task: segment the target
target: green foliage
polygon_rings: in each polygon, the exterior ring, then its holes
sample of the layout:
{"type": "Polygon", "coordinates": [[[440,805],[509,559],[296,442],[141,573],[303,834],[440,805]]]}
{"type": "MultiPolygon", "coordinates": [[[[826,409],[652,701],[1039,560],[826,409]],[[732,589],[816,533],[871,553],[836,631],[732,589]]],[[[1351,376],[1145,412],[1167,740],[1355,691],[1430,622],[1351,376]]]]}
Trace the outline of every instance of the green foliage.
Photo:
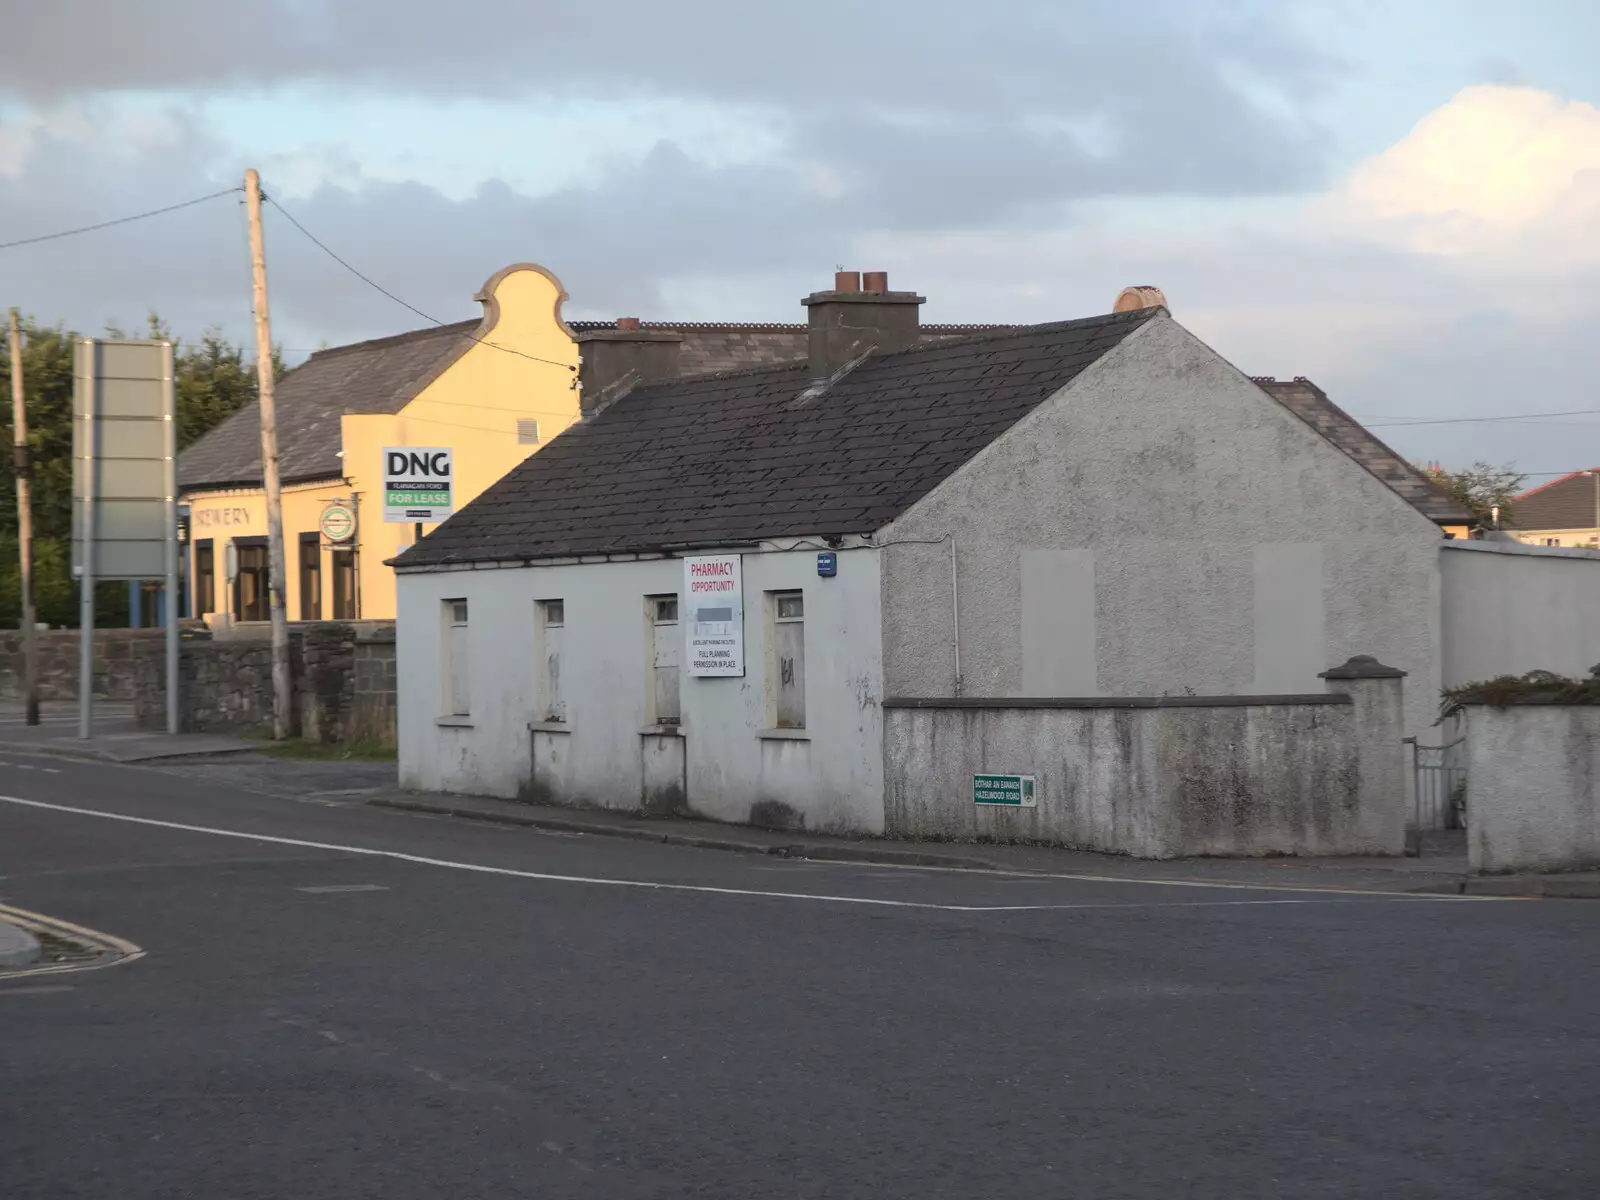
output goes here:
{"type": "Polygon", "coordinates": [[[1517,704],[1549,704],[1600,705],[1600,665],[1596,665],[1587,679],[1576,679],[1541,670],[1532,671],[1522,676],[1503,676],[1444,689],[1442,695],[1441,718],[1453,715],[1465,705],[1475,703],[1501,708],[1517,704]]]}
{"type": "Polygon", "coordinates": [[[1498,468],[1479,460],[1469,468],[1450,472],[1435,464],[1422,469],[1484,524],[1488,525],[1491,521],[1494,508],[1498,506],[1500,527],[1510,526],[1513,498],[1520,492],[1526,476],[1507,465],[1498,468]]]}
{"type": "MultiPolygon", "coordinates": [[[[36,601],[40,621],[58,625],[76,625],[78,591],[70,573],[72,457],[73,346],[79,335],[61,324],[42,326],[30,317],[24,321],[23,369],[31,462],[36,601]]],[[[185,447],[256,398],[256,374],[242,347],[229,342],[217,329],[208,329],[195,344],[174,339],[175,396],[179,447],[185,447]]],[[[0,626],[15,627],[20,609],[15,477],[8,451],[0,459],[0,626]]],[[[126,585],[112,582],[97,591],[97,622],[108,627],[126,622],[126,585]]],[[[12,444],[9,356],[0,346],[0,446],[12,444]]],[[[171,338],[167,325],[152,312],[140,337],[171,338]]],[[[279,376],[284,370],[276,350],[272,360],[279,376]]],[[[106,336],[126,336],[113,325],[106,336]]]]}

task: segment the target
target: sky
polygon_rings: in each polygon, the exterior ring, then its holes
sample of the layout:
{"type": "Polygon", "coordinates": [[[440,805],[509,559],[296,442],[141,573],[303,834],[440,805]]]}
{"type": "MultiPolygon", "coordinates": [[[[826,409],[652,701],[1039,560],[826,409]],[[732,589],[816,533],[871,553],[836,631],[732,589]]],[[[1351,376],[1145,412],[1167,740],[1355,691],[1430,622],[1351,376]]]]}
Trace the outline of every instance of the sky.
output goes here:
{"type": "MultiPolygon", "coordinates": [[[[880,269],[927,296],[925,321],[1044,322],[1105,312],[1124,285],[1161,286],[1177,319],[1250,375],[1307,376],[1414,461],[1513,464],[1535,483],[1600,461],[1600,221],[1600,7],[1581,0],[1119,0],[811,0],[802,6],[759,0],[609,0],[605,5],[489,0],[453,9],[417,0],[50,0],[0,0],[0,243],[92,224],[233,188],[255,166],[271,199],[346,261],[421,312],[447,322],[477,315],[473,293],[499,266],[532,259],[555,271],[570,294],[567,317],[803,321],[800,297],[829,285],[835,268],[880,269]]],[[[89,332],[157,310],[182,335],[213,327],[250,342],[250,280],[243,205],[234,193],[158,217],[0,252],[0,303],[89,332]]],[[[349,273],[267,206],[274,335],[295,362],[315,347],[415,329],[426,322],[349,273]]]]}

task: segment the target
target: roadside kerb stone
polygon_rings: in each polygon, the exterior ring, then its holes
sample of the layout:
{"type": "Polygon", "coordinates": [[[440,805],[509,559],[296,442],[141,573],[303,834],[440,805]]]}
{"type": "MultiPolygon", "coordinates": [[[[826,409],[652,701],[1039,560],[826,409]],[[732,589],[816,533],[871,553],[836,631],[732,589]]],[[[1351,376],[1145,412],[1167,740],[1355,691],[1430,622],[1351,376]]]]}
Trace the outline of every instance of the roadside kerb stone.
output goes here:
{"type": "Polygon", "coordinates": [[[1411,889],[1416,894],[1433,894],[1513,898],[1600,899],[1600,875],[1582,874],[1475,876],[1411,889]]]}
{"type": "Polygon", "coordinates": [[[40,943],[30,932],[0,919],[0,969],[10,969],[31,965],[41,957],[40,943]]]}
{"type": "Polygon", "coordinates": [[[640,840],[705,849],[753,853],[825,861],[852,861],[882,864],[986,870],[998,869],[997,863],[981,858],[897,850],[891,847],[840,845],[792,841],[772,842],[724,838],[653,827],[649,824],[625,825],[567,815],[558,816],[537,812],[492,811],[481,808],[387,796],[368,798],[367,805],[394,810],[444,816],[490,823],[640,840]]]}

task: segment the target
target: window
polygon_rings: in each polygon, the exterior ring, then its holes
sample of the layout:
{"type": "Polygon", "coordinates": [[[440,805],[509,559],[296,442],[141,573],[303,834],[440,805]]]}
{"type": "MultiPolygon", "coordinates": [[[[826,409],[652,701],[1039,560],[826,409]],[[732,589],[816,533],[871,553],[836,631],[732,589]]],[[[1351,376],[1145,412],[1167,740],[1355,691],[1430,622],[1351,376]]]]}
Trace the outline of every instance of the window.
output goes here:
{"type": "Polygon", "coordinates": [[[680,723],[681,715],[680,684],[680,666],[683,640],[679,624],[679,601],[676,595],[646,597],[646,606],[649,622],[650,668],[647,701],[651,723],[664,725],[680,723]]]}
{"type": "Polygon", "coordinates": [[[535,625],[536,685],[536,720],[544,722],[566,722],[567,711],[562,682],[562,672],[564,648],[564,602],[558,598],[536,601],[535,625]]]}
{"type": "Polygon", "coordinates": [[[270,616],[270,602],[268,592],[268,555],[265,538],[235,538],[234,542],[237,558],[237,574],[234,582],[233,615],[238,621],[267,621],[270,616]]]}
{"type": "Polygon", "coordinates": [[[359,617],[356,565],[356,552],[352,549],[332,549],[330,556],[332,575],[332,615],[334,620],[353,620],[359,617]]]}
{"type": "Polygon", "coordinates": [[[536,445],[540,442],[539,426],[537,420],[523,418],[516,421],[517,436],[518,445],[536,445]]]}
{"type": "Polygon", "coordinates": [[[200,617],[215,611],[215,573],[214,546],[211,538],[194,542],[194,577],[193,592],[194,616],[200,617]]]}
{"type": "Polygon", "coordinates": [[[444,627],[442,677],[444,686],[443,707],[446,716],[466,716],[470,714],[468,620],[468,603],[464,598],[443,601],[443,623],[444,627]]]}
{"type": "Polygon", "coordinates": [[[303,621],[317,621],[321,619],[321,546],[320,533],[301,533],[299,540],[299,619],[303,621]]]}
{"type": "Polygon", "coordinates": [[[782,729],[805,729],[804,628],[804,607],[803,592],[771,592],[773,629],[773,676],[776,686],[776,727],[782,729]]]}

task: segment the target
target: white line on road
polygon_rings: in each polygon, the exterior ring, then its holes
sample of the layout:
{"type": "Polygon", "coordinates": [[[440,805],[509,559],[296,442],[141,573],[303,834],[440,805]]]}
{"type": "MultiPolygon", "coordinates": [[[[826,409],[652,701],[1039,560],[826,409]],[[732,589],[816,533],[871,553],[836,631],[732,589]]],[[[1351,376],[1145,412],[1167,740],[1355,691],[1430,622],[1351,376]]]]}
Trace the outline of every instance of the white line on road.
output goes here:
{"type": "MultiPolygon", "coordinates": [[[[872,898],[812,894],[554,874],[440,859],[375,848],[335,844],[194,825],[5,796],[0,796],[1,802],[45,810],[188,832],[348,854],[385,858],[426,866],[549,882],[667,891],[969,913],[1027,912],[1088,909],[1133,909],[1195,907],[1288,905],[1346,902],[1297,898],[1259,900],[1163,902],[1126,904],[1104,903],[996,905],[959,905],[872,898]]],[[[1462,897],[1438,896],[1393,897],[1385,896],[1373,899],[1431,902],[1458,900],[1462,897]]]]}

